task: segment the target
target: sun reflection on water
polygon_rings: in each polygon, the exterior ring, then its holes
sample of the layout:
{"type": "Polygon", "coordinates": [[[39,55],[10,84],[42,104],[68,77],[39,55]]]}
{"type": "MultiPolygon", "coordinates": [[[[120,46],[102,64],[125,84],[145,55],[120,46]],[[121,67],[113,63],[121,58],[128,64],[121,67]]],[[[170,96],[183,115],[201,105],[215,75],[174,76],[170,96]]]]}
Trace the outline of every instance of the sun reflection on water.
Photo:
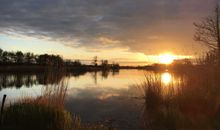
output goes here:
{"type": "Polygon", "coordinates": [[[166,72],[161,75],[161,80],[164,85],[169,85],[172,81],[172,75],[170,73],[166,72]]]}

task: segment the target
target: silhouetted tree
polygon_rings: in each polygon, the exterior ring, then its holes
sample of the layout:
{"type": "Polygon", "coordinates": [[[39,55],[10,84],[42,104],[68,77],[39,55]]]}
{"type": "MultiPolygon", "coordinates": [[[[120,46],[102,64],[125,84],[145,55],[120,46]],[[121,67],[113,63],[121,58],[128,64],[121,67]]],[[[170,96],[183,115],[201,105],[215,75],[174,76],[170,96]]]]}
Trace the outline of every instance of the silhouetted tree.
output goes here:
{"type": "Polygon", "coordinates": [[[119,63],[117,63],[113,62],[112,67],[113,70],[118,70],[120,67],[119,63]]]}
{"type": "MultiPolygon", "coordinates": [[[[219,5],[217,4],[215,8],[215,11],[212,16],[209,16],[198,23],[194,23],[195,27],[196,27],[196,31],[194,36],[195,40],[200,42],[207,46],[208,47],[214,50],[217,50],[218,58],[220,58],[220,28],[219,9],[219,5]]],[[[219,61],[220,63],[220,60],[219,61]]]]}
{"type": "Polygon", "coordinates": [[[39,55],[37,61],[38,64],[41,65],[48,65],[49,63],[49,55],[47,54],[43,54],[45,55],[39,55]]]}
{"type": "Polygon", "coordinates": [[[40,65],[45,65],[50,66],[59,67],[63,66],[64,62],[62,58],[61,57],[57,55],[58,56],[45,54],[43,55],[38,56],[37,63],[40,65]]]}
{"type": "Polygon", "coordinates": [[[14,52],[8,52],[8,64],[11,64],[16,63],[17,56],[16,55],[14,52]]]}
{"type": "Polygon", "coordinates": [[[56,55],[52,55],[50,58],[52,59],[50,59],[51,61],[53,66],[60,67],[62,67],[64,64],[64,62],[62,58],[58,55],[54,56],[56,55]]]}
{"type": "Polygon", "coordinates": [[[22,64],[24,60],[24,55],[21,51],[17,51],[19,52],[16,52],[16,59],[15,59],[17,64],[22,64]]]}
{"type": "Polygon", "coordinates": [[[97,64],[98,60],[98,57],[96,55],[93,59],[92,64],[95,66],[99,65],[97,64]]]}
{"type": "Polygon", "coordinates": [[[35,57],[33,53],[27,52],[29,53],[24,54],[25,56],[24,55],[25,59],[25,63],[28,64],[33,64],[35,61],[35,57]]]}
{"type": "Polygon", "coordinates": [[[0,47],[0,57],[2,55],[3,51],[0,47]]]}
{"type": "MultiPolygon", "coordinates": [[[[62,67],[64,64],[63,58],[61,56],[57,55],[51,55],[45,54],[37,56],[32,53],[28,52],[29,53],[22,53],[21,51],[13,52],[3,51],[0,47],[0,64],[3,65],[11,65],[15,64],[26,65],[34,65],[34,64],[50,66],[57,67],[62,67]]],[[[75,64],[82,64],[78,61],[76,61],[75,64]]]]}
{"type": "Polygon", "coordinates": [[[101,65],[103,68],[107,68],[108,66],[108,60],[101,60],[101,65]]]}
{"type": "Polygon", "coordinates": [[[72,61],[68,59],[68,60],[65,61],[65,65],[67,66],[71,66],[72,65],[72,61]]]}
{"type": "Polygon", "coordinates": [[[0,64],[2,61],[2,57],[3,51],[0,47],[0,64]]]}
{"type": "Polygon", "coordinates": [[[73,63],[74,66],[81,66],[82,65],[80,61],[81,60],[75,60],[73,63]]]}
{"type": "Polygon", "coordinates": [[[8,53],[9,52],[5,51],[2,53],[2,62],[5,63],[3,64],[8,63],[9,59],[8,57],[8,53]]]}

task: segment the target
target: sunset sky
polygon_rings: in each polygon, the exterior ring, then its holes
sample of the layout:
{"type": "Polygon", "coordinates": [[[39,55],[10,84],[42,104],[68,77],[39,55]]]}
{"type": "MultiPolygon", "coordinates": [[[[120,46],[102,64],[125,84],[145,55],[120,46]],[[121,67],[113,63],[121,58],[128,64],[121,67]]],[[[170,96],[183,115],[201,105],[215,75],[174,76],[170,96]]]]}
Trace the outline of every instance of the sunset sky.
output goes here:
{"type": "Polygon", "coordinates": [[[217,0],[0,0],[0,48],[10,51],[15,51],[20,50],[24,52],[33,52],[37,54],[45,53],[62,55],[65,59],[92,59],[92,57],[97,56],[101,59],[107,59],[117,61],[152,61],[152,57],[157,56],[163,53],[171,53],[177,55],[185,56],[198,55],[205,51],[204,47],[197,43],[193,40],[194,28],[193,23],[198,21],[212,13],[214,7],[217,0]]]}

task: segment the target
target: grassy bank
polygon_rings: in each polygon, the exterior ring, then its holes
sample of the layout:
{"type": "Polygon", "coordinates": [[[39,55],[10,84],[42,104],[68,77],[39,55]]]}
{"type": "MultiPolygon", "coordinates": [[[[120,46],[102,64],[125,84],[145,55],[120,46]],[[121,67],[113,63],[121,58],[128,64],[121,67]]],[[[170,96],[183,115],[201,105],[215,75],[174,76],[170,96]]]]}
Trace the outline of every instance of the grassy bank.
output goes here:
{"type": "Polygon", "coordinates": [[[42,102],[37,100],[29,99],[31,100],[22,101],[14,104],[8,107],[4,110],[3,123],[3,129],[10,130],[31,130],[29,129],[36,130],[70,130],[72,121],[71,114],[64,110],[53,107],[46,105],[42,102]]]}
{"type": "Polygon", "coordinates": [[[19,100],[13,104],[6,106],[3,112],[2,119],[2,123],[0,127],[1,129],[6,130],[107,130],[109,129],[101,125],[86,125],[82,124],[80,118],[72,114],[65,110],[64,106],[64,102],[66,95],[67,88],[67,84],[63,82],[62,81],[59,85],[51,86],[47,86],[42,92],[42,96],[40,96],[36,98],[30,98],[26,97],[19,100]]]}
{"type": "Polygon", "coordinates": [[[3,123],[3,124],[1,128],[4,130],[107,130],[109,129],[103,126],[89,126],[82,124],[80,118],[76,116],[71,115],[70,113],[63,109],[61,109],[46,105],[42,102],[37,99],[34,100],[32,99],[25,100],[20,102],[18,102],[8,107],[4,110],[3,123]]]}

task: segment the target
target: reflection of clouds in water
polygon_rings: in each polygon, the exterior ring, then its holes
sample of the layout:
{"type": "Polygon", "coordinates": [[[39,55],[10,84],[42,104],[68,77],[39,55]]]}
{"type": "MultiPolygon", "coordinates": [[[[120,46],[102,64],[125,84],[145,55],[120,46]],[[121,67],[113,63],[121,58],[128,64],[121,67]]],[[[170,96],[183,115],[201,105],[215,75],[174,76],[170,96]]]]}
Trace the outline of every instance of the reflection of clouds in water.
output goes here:
{"type": "Polygon", "coordinates": [[[81,117],[83,121],[88,122],[95,122],[107,120],[114,120],[113,124],[117,126],[124,127],[126,127],[122,129],[132,129],[130,130],[137,128],[138,123],[140,116],[142,105],[141,100],[138,100],[130,97],[129,95],[134,92],[135,88],[131,86],[126,89],[124,88],[119,89],[106,87],[95,87],[79,88],[71,89],[71,92],[69,92],[66,103],[66,108],[71,112],[81,117]]]}
{"type": "Polygon", "coordinates": [[[136,89],[132,87],[134,87],[135,86],[130,86],[127,88],[119,88],[103,87],[93,87],[77,88],[72,88],[68,90],[68,92],[69,98],[86,99],[86,98],[99,99],[106,99],[114,97],[129,97],[134,94],[136,89]]]}
{"type": "Polygon", "coordinates": [[[105,100],[109,98],[114,97],[121,96],[119,94],[111,93],[113,94],[108,93],[110,94],[104,94],[99,96],[98,99],[103,100],[105,100]]]}
{"type": "MultiPolygon", "coordinates": [[[[12,95],[15,97],[19,97],[24,90],[31,95],[35,95],[35,91],[41,93],[38,89],[46,86],[46,84],[53,84],[62,79],[69,81],[68,88],[68,95],[65,104],[67,109],[71,112],[80,116],[83,121],[92,122],[99,121],[107,119],[117,119],[117,123],[121,123],[120,126],[127,127],[123,129],[127,129],[132,130],[133,127],[139,123],[139,119],[142,111],[143,105],[143,101],[132,97],[143,97],[143,92],[136,86],[146,80],[145,79],[144,75],[155,77],[164,84],[162,81],[163,80],[168,83],[168,80],[171,83],[178,81],[176,75],[167,72],[165,73],[149,71],[137,70],[121,70],[120,73],[113,76],[111,73],[105,78],[102,77],[102,72],[92,73],[79,73],[81,74],[73,73],[68,76],[70,77],[57,73],[60,75],[54,74],[45,74],[21,76],[16,76],[22,78],[10,78],[4,82],[0,78],[0,84],[11,84],[12,87],[6,86],[10,88],[4,88],[0,92],[0,97],[2,93],[3,94],[12,95]],[[26,86],[18,89],[15,88],[15,83],[16,85],[18,81],[26,86]],[[29,88],[25,88],[30,84],[33,84],[33,87],[29,88]],[[23,79],[21,80],[13,80],[15,79],[23,79]],[[98,81],[95,84],[94,80],[98,81]]],[[[168,90],[169,87],[163,87],[168,90]]]]}

